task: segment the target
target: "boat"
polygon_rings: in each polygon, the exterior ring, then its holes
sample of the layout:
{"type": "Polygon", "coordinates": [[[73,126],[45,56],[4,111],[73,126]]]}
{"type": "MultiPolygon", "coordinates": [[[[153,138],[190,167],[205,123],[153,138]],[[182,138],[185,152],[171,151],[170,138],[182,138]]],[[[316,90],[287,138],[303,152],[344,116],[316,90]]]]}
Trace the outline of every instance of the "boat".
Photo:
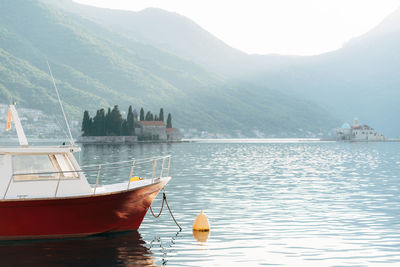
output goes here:
{"type": "Polygon", "coordinates": [[[15,105],[10,105],[7,128],[13,121],[18,136],[19,146],[0,146],[0,240],[78,237],[105,233],[137,230],[156,196],[171,179],[169,175],[171,156],[166,156],[140,160],[133,159],[128,161],[87,166],[80,166],[74,155],[81,149],[73,144],[58,146],[30,146],[24,133],[15,105]],[[102,177],[105,170],[112,168],[121,168],[128,166],[129,171],[126,175],[126,181],[108,185],[101,185],[102,177]],[[145,163],[151,166],[148,177],[136,177],[134,173],[136,167],[145,163]],[[87,176],[91,171],[96,179],[96,184],[89,184],[87,176]]]}

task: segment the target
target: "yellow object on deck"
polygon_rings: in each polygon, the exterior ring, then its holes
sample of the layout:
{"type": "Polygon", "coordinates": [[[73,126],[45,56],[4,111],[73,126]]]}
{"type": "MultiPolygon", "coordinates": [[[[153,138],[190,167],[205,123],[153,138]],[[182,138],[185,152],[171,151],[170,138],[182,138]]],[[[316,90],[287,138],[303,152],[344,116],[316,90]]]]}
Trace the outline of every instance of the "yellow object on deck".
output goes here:
{"type": "Polygon", "coordinates": [[[11,129],[12,115],[10,110],[8,110],[8,113],[6,127],[6,131],[9,131],[11,129]]]}
{"type": "Polygon", "coordinates": [[[130,180],[131,182],[143,180],[143,178],[136,176],[135,177],[131,177],[130,180]]]}
{"type": "Polygon", "coordinates": [[[198,231],[209,231],[210,229],[210,227],[209,222],[207,217],[203,212],[203,210],[201,210],[201,212],[196,218],[193,225],[193,230],[198,231]]]}

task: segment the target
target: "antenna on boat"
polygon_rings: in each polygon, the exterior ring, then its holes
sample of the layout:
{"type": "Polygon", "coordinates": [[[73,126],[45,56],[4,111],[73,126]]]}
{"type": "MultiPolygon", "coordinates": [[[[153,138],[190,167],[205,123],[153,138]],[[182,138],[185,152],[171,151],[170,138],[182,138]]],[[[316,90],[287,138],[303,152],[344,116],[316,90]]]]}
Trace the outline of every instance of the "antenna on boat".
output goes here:
{"type": "Polygon", "coordinates": [[[74,142],[69,125],[68,121],[66,117],[62,103],[59,94],[58,89],[56,85],[55,80],[52,73],[47,57],[46,56],[46,61],[50,74],[52,78],[53,83],[58,99],[60,105],[64,118],[68,131],[70,139],[70,142],[72,146],[74,146],[74,142]]]}
{"type": "Polygon", "coordinates": [[[16,105],[15,101],[13,104],[9,106],[9,110],[7,124],[7,129],[8,131],[11,127],[11,121],[13,121],[15,126],[18,137],[19,142],[21,146],[28,146],[28,142],[24,132],[23,128],[21,124],[17,110],[15,108],[15,103],[16,105]]]}

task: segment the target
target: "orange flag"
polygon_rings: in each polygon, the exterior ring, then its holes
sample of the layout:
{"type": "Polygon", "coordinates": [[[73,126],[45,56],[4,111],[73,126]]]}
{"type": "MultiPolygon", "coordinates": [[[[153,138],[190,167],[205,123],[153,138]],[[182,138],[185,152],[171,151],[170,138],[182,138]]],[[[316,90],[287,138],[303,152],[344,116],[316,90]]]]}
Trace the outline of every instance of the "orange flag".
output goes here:
{"type": "Polygon", "coordinates": [[[8,112],[7,124],[6,127],[6,131],[9,131],[11,128],[12,116],[10,110],[8,112]]]}

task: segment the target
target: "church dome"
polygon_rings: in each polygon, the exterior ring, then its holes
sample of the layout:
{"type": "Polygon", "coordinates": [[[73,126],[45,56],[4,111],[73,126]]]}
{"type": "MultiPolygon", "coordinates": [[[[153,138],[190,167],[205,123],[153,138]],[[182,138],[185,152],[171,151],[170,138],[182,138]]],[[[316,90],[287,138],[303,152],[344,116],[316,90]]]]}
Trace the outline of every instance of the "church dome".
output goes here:
{"type": "Polygon", "coordinates": [[[347,129],[347,130],[352,128],[350,127],[349,123],[344,123],[341,128],[343,129],[347,129]]]}

